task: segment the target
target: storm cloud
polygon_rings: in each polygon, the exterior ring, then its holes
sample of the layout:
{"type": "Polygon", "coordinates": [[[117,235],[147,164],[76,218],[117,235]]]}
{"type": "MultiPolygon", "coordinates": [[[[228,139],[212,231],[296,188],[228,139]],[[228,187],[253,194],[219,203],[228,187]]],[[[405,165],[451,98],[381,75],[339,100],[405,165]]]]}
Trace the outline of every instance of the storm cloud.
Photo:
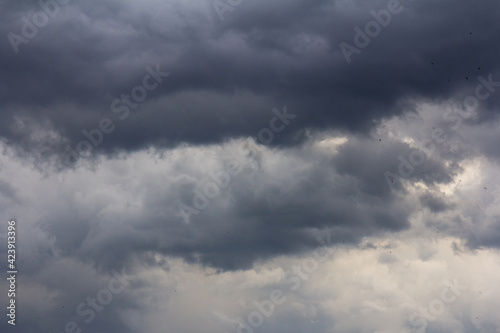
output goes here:
{"type": "MultiPolygon", "coordinates": [[[[421,0],[217,1],[83,1],[56,0],[0,2],[0,111],[0,211],[4,220],[17,220],[18,308],[15,328],[5,320],[0,323],[1,331],[114,332],[234,332],[251,331],[294,332],[498,332],[500,323],[494,310],[499,304],[500,196],[498,192],[500,76],[499,1],[421,0]]],[[[7,227],[0,231],[2,248],[7,248],[7,227]]],[[[5,279],[0,285],[4,296],[9,287],[5,279]]],[[[9,269],[5,260],[0,265],[5,272],[9,269]]]]}

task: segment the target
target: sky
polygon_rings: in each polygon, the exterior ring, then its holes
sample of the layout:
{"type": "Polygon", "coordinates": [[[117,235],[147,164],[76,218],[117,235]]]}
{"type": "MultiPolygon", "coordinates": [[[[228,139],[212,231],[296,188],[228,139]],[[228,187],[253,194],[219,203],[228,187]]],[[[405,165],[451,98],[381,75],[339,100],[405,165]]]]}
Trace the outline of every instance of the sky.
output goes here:
{"type": "Polygon", "coordinates": [[[68,0],[14,1],[0,0],[0,227],[1,268],[8,279],[9,221],[15,221],[15,296],[9,296],[10,280],[0,279],[0,304],[4,311],[1,332],[106,333],[251,333],[255,332],[370,333],[500,332],[500,187],[500,46],[500,2],[493,0],[214,0],[68,0]],[[15,300],[15,319],[9,316],[11,300],[15,300]]]}

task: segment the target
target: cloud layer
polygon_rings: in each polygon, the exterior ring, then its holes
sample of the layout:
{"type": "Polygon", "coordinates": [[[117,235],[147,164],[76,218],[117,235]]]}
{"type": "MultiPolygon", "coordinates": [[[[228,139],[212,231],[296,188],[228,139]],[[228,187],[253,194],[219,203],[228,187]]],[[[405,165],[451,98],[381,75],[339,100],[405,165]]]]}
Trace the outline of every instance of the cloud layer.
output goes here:
{"type": "MultiPolygon", "coordinates": [[[[350,332],[498,332],[500,219],[498,185],[500,80],[498,2],[430,1],[206,1],[26,1],[0,1],[0,35],[5,36],[0,53],[0,211],[4,220],[16,218],[18,229],[18,329],[23,332],[63,331],[122,332],[350,332]]],[[[9,332],[14,328],[2,320],[0,330],[9,332]]],[[[5,249],[7,233],[4,227],[0,242],[5,249]]],[[[9,289],[4,279],[1,290],[9,289]]]]}

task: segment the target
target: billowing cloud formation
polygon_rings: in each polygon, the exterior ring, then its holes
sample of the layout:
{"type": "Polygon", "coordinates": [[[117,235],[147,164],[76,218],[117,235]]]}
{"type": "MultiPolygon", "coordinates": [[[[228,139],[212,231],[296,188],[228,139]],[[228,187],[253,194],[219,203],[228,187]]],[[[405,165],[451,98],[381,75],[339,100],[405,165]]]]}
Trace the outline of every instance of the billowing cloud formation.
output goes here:
{"type": "MultiPolygon", "coordinates": [[[[498,137],[500,85],[498,2],[418,1],[207,1],[75,1],[0,2],[0,33],[5,37],[0,60],[0,211],[4,219],[17,219],[18,308],[17,327],[22,332],[194,332],[399,332],[498,332],[500,325],[497,319],[500,233],[498,181],[499,162],[498,137]]],[[[2,320],[0,330],[9,332],[13,328],[2,320]]],[[[2,229],[0,242],[5,249],[6,229],[2,229]]],[[[1,290],[10,288],[3,280],[1,290]]],[[[0,265],[7,272],[7,261],[0,265]]]]}
{"type": "MultiPolygon", "coordinates": [[[[97,129],[103,117],[110,119],[116,127],[94,150],[111,151],[118,149],[132,150],[151,145],[172,147],[181,142],[201,144],[252,135],[264,125],[270,105],[292,105],[303,114],[302,120],[273,143],[294,144],[303,140],[302,131],[307,128],[345,128],[359,130],[373,126],[374,122],[402,111],[401,103],[418,98],[443,100],[458,97],[462,92],[474,89],[479,75],[491,74],[498,79],[498,49],[493,41],[498,37],[498,2],[460,3],[453,1],[403,1],[384,28],[368,42],[356,34],[355,26],[363,32],[375,13],[388,10],[387,3],[332,1],[307,2],[303,1],[245,2],[224,14],[222,23],[211,3],[162,2],[151,0],[139,4],[128,1],[94,1],[59,5],[45,25],[37,28],[33,21],[44,23],[38,14],[42,7],[37,3],[2,3],[2,36],[12,32],[28,42],[5,39],[1,64],[2,78],[2,136],[27,150],[39,150],[40,139],[44,142],[45,154],[64,153],[68,145],[76,150],[79,142],[87,138],[81,131],[97,129]],[[153,78],[146,82],[153,89],[133,89],[142,86],[149,67],[171,74],[158,85],[153,78]],[[343,42],[357,48],[359,52],[351,54],[349,64],[340,47],[343,42]],[[30,32],[30,25],[37,31],[32,38],[24,38],[22,32],[30,32]],[[31,133],[38,130],[53,134],[34,138],[31,133]]],[[[481,108],[495,111],[499,98],[493,95],[481,108]]]]}

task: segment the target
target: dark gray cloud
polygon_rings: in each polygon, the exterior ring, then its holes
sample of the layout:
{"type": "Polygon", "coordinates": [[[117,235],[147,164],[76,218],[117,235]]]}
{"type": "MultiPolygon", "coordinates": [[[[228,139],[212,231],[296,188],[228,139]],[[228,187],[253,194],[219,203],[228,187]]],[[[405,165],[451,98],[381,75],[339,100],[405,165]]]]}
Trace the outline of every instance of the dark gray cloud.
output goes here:
{"type": "MultiPolygon", "coordinates": [[[[194,4],[149,2],[143,6],[128,2],[92,2],[67,4],[26,44],[19,45],[19,53],[15,54],[6,37],[2,51],[2,136],[28,150],[38,149],[39,143],[23,131],[15,130],[16,117],[45,125],[60,136],[53,142],[43,141],[48,154],[61,151],[70,143],[74,149],[84,137],[81,130],[97,128],[102,118],[110,118],[116,125],[116,131],[106,136],[101,145],[93,150],[138,149],[147,145],[174,146],[183,141],[200,144],[251,135],[263,127],[270,107],[285,104],[303,114],[301,121],[272,144],[293,144],[303,139],[296,135],[305,128],[322,128],[335,127],[359,130],[373,126],[374,121],[403,111],[399,102],[419,97],[434,99],[448,98],[462,91],[473,91],[476,77],[481,74],[498,74],[498,49],[493,41],[498,33],[496,15],[497,1],[484,1],[479,4],[453,1],[402,2],[403,12],[392,17],[391,23],[347,64],[339,47],[341,41],[353,43],[355,26],[364,27],[371,19],[370,10],[384,10],[387,5],[382,3],[329,1],[314,2],[288,1],[244,3],[225,15],[225,20],[220,22],[211,3],[194,4]],[[172,74],[157,88],[122,122],[110,108],[112,101],[141,83],[147,73],[144,68],[157,65],[172,74]]],[[[2,32],[21,32],[23,15],[29,18],[40,6],[27,2],[14,5],[4,3],[2,32]]],[[[494,96],[483,106],[495,110],[499,97],[494,96]]]]}
{"type": "MultiPolygon", "coordinates": [[[[392,193],[383,176],[384,166],[375,169],[372,174],[366,175],[363,169],[353,169],[348,174],[336,173],[333,164],[348,161],[347,152],[340,151],[334,160],[320,154],[304,153],[298,159],[281,156],[286,162],[280,162],[277,169],[270,170],[264,165],[249,170],[251,163],[240,161],[242,172],[230,179],[230,188],[220,188],[220,195],[208,200],[206,208],[200,209],[198,214],[189,214],[190,223],[185,224],[179,209],[181,203],[193,209],[196,193],[204,193],[213,179],[209,175],[219,172],[218,168],[199,170],[184,162],[176,161],[169,176],[160,177],[151,175],[146,183],[164,183],[163,187],[149,186],[141,191],[142,210],[131,216],[119,216],[122,226],[118,229],[100,228],[112,222],[99,216],[99,210],[104,208],[91,207],[88,212],[79,212],[75,200],[63,203],[66,209],[56,209],[41,222],[45,230],[56,237],[56,245],[61,251],[114,269],[127,262],[132,255],[153,252],[182,257],[188,261],[230,270],[251,267],[256,260],[267,259],[280,254],[298,253],[317,244],[316,237],[326,233],[333,234],[332,243],[356,243],[364,236],[389,231],[399,231],[408,227],[407,218],[411,211],[410,207],[396,201],[396,191],[392,193]],[[304,167],[307,159],[317,160],[314,166],[304,167]],[[286,168],[287,163],[297,164],[297,169],[286,168]],[[370,176],[376,180],[369,181],[370,176]]],[[[373,161],[376,152],[367,150],[365,158],[373,161]]],[[[198,158],[208,158],[207,164],[212,164],[208,153],[200,154],[198,158]]],[[[353,166],[366,160],[349,161],[353,166]]],[[[397,150],[390,154],[397,162],[397,150]]]]}
{"type": "MultiPolygon", "coordinates": [[[[409,183],[422,182],[430,187],[451,183],[454,171],[442,163],[447,160],[429,159],[411,176],[397,184],[389,184],[383,174],[388,170],[397,171],[400,156],[407,156],[411,150],[408,145],[384,137],[384,141],[362,138],[350,137],[348,141],[335,148],[331,142],[322,147],[320,138],[312,139],[300,148],[296,147],[292,154],[240,143],[221,149],[211,146],[162,156],[156,163],[159,170],[148,174],[141,168],[127,166],[125,162],[107,163],[97,168],[96,180],[85,185],[83,189],[74,188],[75,194],[64,198],[39,220],[40,227],[54,238],[54,245],[58,252],[84,261],[106,271],[119,268],[138,256],[148,258],[152,253],[180,257],[190,262],[227,270],[250,268],[254,263],[281,255],[300,253],[317,245],[317,236],[331,235],[331,244],[357,244],[365,237],[409,229],[409,217],[418,207],[413,207],[401,200],[409,183]],[[215,184],[215,180],[231,161],[239,166],[239,172],[230,178],[227,185],[217,186],[218,192],[213,199],[206,194],[215,184]],[[113,209],[113,213],[106,213],[108,206],[132,209],[132,214],[113,209]],[[127,185],[126,178],[132,182],[126,191],[135,194],[123,196],[120,188],[127,185]],[[203,168],[195,162],[200,159],[204,161],[203,168]],[[336,154],[326,153],[331,149],[337,150],[336,154]]],[[[421,200],[423,207],[429,207],[434,212],[446,211],[454,207],[428,193],[429,200],[421,200]]],[[[139,161],[145,162],[146,156],[138,155],[139,161]]]]}
{"type": "MultiPolygon", "coordinates": [[[[179,332],[237,330],[237,317],[248,318],[255,300],[264,300],[274,288],[284,288],[286,271],[318,247],[318,236],[327,241],[329,257],[296,293],[287,294],[288,300],[262,330],[328,332],[402,331],[408,329],[410,313],[428,305],[443,279],[455,274],[472,290],[444,310],[449,314],[429,323],[427,331],[494,331],[500,324],[491,310],[498,308],[497,268],[480,277],[482,268],[497,265],[500,242],[498,200],[498,116],[500,83],[498,1],[401,0],[402,11],[392,15],[390,23],[347,61],[340,46],[342,42],[356,46],[354,27],[364,28],[374,18],[370,12],[387,10],[389,1],[306,0],[242,1],[220,19],[213,1],[72,1],[48,9],[50,15],[42,16],[40,2],[0,0],[0,145],[0,212],[19,221],[19,329],[24,332],[61,331],[71,319],[91,332],[179,332]],[[136,277],[88,327],[74,309],[89,297],[95,297],[124,266],[136,277]],[[210,190],[235,160],[241,168],[210,198],[210,190]],[[474,110],[462,104],[473,96],[479,101],[474,110]],[[259,133],[266,127],[273,138],[265,143],[259,133]],[[27,22],[48,19],[36,29],[27,22]],[[392,184],[386,173],[399,177],[392,184]],[[417,153],[423,163],[412,163],[417,153]],[[88,158],[76,162],[79,152],[88,158]]],[[[2,320],[0,331],[11,329],[2,320]]]]}

